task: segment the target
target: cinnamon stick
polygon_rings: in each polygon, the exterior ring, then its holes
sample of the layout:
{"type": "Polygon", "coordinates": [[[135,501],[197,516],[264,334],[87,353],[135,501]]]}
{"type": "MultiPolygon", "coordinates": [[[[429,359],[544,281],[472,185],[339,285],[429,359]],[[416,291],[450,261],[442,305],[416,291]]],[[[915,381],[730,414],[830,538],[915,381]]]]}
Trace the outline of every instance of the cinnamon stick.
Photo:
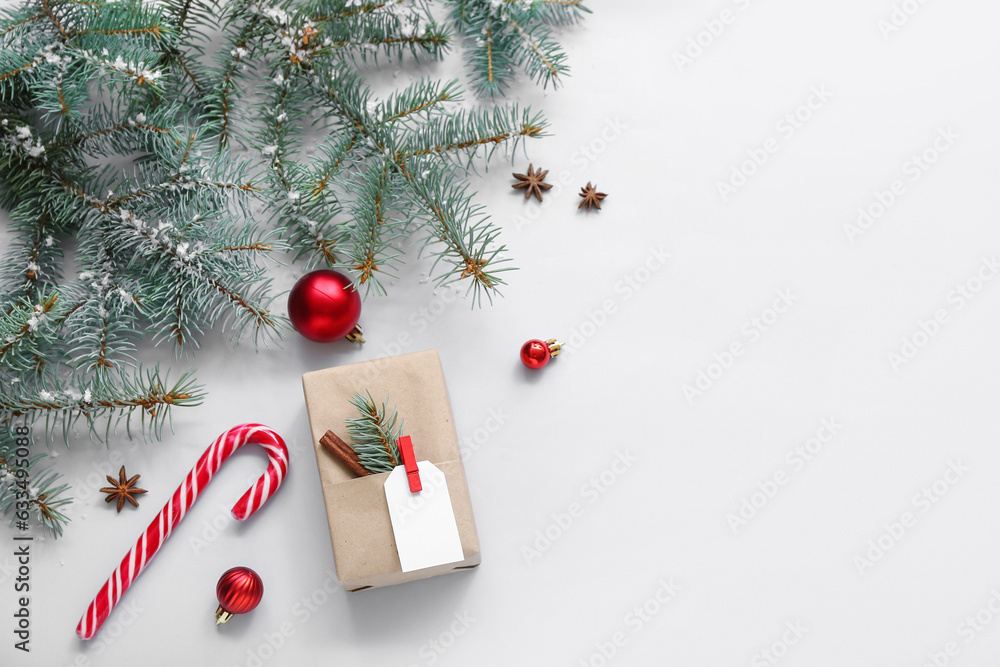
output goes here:
{"type": "Polygon", "coordinates": [[[352,448],[333,432],[329,430],[320,438],[320,444],[330,453],[358,476],[366,476],[370,474],[360,463],[357,455],[352,448]]]}

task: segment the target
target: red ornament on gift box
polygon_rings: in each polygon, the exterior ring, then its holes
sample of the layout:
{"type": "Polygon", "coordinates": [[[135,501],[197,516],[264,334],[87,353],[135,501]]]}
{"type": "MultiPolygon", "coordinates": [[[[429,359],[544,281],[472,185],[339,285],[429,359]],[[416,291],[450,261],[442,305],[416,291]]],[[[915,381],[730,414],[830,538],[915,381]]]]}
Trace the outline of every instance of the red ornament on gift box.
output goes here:
{"type": "Polygon", "coordinates": [[[252,610],[260,603],[263,593],[263,587],[262,580],[256,572],[248,567],[238,566],[226,571],[220,578],[217,587],[217,596],[220,603],[215,615],[217,625],[228,622],[234,615],[246,613],[252,610]]]}
{"type": "Polygon", "coordinates": [[[537,339],[533,339],[526,342],[522,347],[520,353],[520,357],[523,364],[530,369],[539,369],[546,365],[552,357],[557,356],[561,351],[561,343],[553,339],[546,341],[542,341],[537,339]]]}
{"type": "Polygon", "coordinates": [[[350,340],[363,342],[361,328],[357,325],[361,312],[361,300],[357,290],[353,288],[348,277],[336,271],[323,269],[311,272],[300,278],[288,295],[288,311],[289,317],[296,330],[307,339],[318,342],[329,342],[346,337],[350,340]]]}

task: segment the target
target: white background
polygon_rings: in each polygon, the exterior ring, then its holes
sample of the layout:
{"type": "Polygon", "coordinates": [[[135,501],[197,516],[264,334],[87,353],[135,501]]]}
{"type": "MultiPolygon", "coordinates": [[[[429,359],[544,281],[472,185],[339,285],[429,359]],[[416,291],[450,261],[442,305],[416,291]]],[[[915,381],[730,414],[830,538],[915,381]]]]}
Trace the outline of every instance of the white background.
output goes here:
{"type": "MultiPolygon", "coordinates": [[[[238,348],[213,335],[195,356],[174,361],[168,349],[150,352],[178,373],[194,367],[210,392],[204,406],[175,413],[174,433],[158,444],[74,441],[54,461],[77,491],[65,538],[34,545],[31,656],[12,651],[12,556],[0,556],[0,663],[39,665],[431,665],[682,665],[921,666],[955,642],[937,664],[988,666],[1000,655],[1000,621],[986,606],[1000,588],[998,523],[1000,279],[976,283],[983,261],[1000,252],[997,154],[1000,149],[1000,5],[984,0],[928,0],[888,38],[878,28],[894,12],[891,0],[676,2],[589,2],[595,12],[582,26],[561,31],[574,74],[555,94],[522,82],[511,97],[545,109],[554,135],[528,146],[532,163],[568,177],[569,187],[552,189],[539,210],[510,188],[512,166],[500,163],[474,182],[521,271],[509,274],[505,298],[479,311],[422,281],[428,265],[410,264],[387,298],[365,301],[366,346],[315,345],[291,334],[278,349],[238,348]],[[449,384],[482,543],[483,565],[475,571],[350,596],[332,583],[332,553],[300,385],[304,371],[426,348],[439,349],[449,384]],[[216,434],[244,420],[265,422],[283,434],[294,452],[289,478],[280,493],[246,526],[225,520],[229,507],[265,466],[261,453],[239,453],[224,468],[94,641],[82,643],[73,628],[95,592],[216,434]],[[220,628],[214,627],[215,585],[221,572],[239,563],[256,568],[266,584],[262,606],[220,628]],[[116,514],[95,490],[123,462],[148,490],[139,508],[116,514]],[[525,339],[575,336],[577,345],[538,374],[524,372],[516,352],[525,339]],[[717,187],[771,137],[779,148],[727,202],[717,187]],[[898,179],[904,189],[881,218],[851,242],[844,229],[898,179]],[[734,20],[682,69],[674,59],[726,8],[734,20]],[[945,128],[958,138],[916,181],[906,169],[945,128]],[[833,95],[790,136],[777,125],[807,101],[814,86],[833,95]],[[843,426],[801,467],[786,457],[816,434],[825,418],[843,426]],[[590,180],[608,195],[601,213],[578,212],[576,190],[590,180]],[[795,300],[755,341],[749,333],[783,289],[795,300]],[[966,469],[932,504],[917,497],[944,477],[953,462],[966,469]],[[889,355],[914,338],[923,346],[895,369],[889,355]],[[745,351],[724,370],[711,365],[736,341],[745,351]],[[701,396],[684,396],[701,371],[716,376],[701,396]],[[745,499],[761,506],[745,525],[732,526],[745,499]],[[672,256],[659,271],[643,269],[654,248],[672,256]],[[917,333],[941,309],[947,319],[931,337],[917,333]],[[654,601],[663,580],[679,587],[668,603],[654,601]],[[776,475],[785,481],[765,503],[757,494],[776,475]],[[886,533],[907,511],[914,518],[897,539],[886,533]],[[556,521],[576,503],[581,510],[565,530],[556,521]],[[612,472],[620,452],[635,461],[612,472]],[[604,473],[603,493],[586,489],[604,473]],[[630,295],[625,278],[645,283],[630,295]],[[971,301],[954,291],[970,282],[971,301]]],[[[462,59],[454,54],[433,74],[458,76],[462,59]]],[[[279,287],[287,288],[298,274],[278,269],[279,287]]]]}

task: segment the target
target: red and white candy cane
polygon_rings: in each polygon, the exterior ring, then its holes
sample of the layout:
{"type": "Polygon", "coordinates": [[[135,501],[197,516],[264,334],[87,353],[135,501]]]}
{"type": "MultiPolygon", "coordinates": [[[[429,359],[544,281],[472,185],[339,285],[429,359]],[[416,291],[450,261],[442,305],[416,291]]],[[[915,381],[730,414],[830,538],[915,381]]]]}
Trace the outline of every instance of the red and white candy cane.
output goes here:
{"type": "Polygon", "coordinates": [[[269,464],[265,472],[231,509],[235,518],[242,521],[253,515],[276,491],[286,475],[288,464],[288,451],[283,439],[274,431],[264,425],[251,423],[237,426],[225,432],[208,448],[171,498],[128,553],[88,607],[76,630],[79,637],[85,640],[93,638],[131,584],[145,568],[221,465],[234,452],[247,443],[260,445],[268,452],[269,464]]]}

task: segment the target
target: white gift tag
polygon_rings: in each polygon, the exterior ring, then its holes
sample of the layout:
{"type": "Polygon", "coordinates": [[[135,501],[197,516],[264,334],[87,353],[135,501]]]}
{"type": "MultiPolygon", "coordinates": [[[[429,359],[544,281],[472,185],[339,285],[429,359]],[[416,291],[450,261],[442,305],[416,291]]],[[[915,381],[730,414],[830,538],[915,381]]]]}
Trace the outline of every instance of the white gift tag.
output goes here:
{"type": "Polygon", "coordinates": [[[407,572],[464,560],[464,555],[445,475],[441,470],[428,461],[421,461],[417,463],[423,489],[416,493],[410,492],[405,466],[397,466],[388,476],[384,488],[402,571],[407,572]]]}

